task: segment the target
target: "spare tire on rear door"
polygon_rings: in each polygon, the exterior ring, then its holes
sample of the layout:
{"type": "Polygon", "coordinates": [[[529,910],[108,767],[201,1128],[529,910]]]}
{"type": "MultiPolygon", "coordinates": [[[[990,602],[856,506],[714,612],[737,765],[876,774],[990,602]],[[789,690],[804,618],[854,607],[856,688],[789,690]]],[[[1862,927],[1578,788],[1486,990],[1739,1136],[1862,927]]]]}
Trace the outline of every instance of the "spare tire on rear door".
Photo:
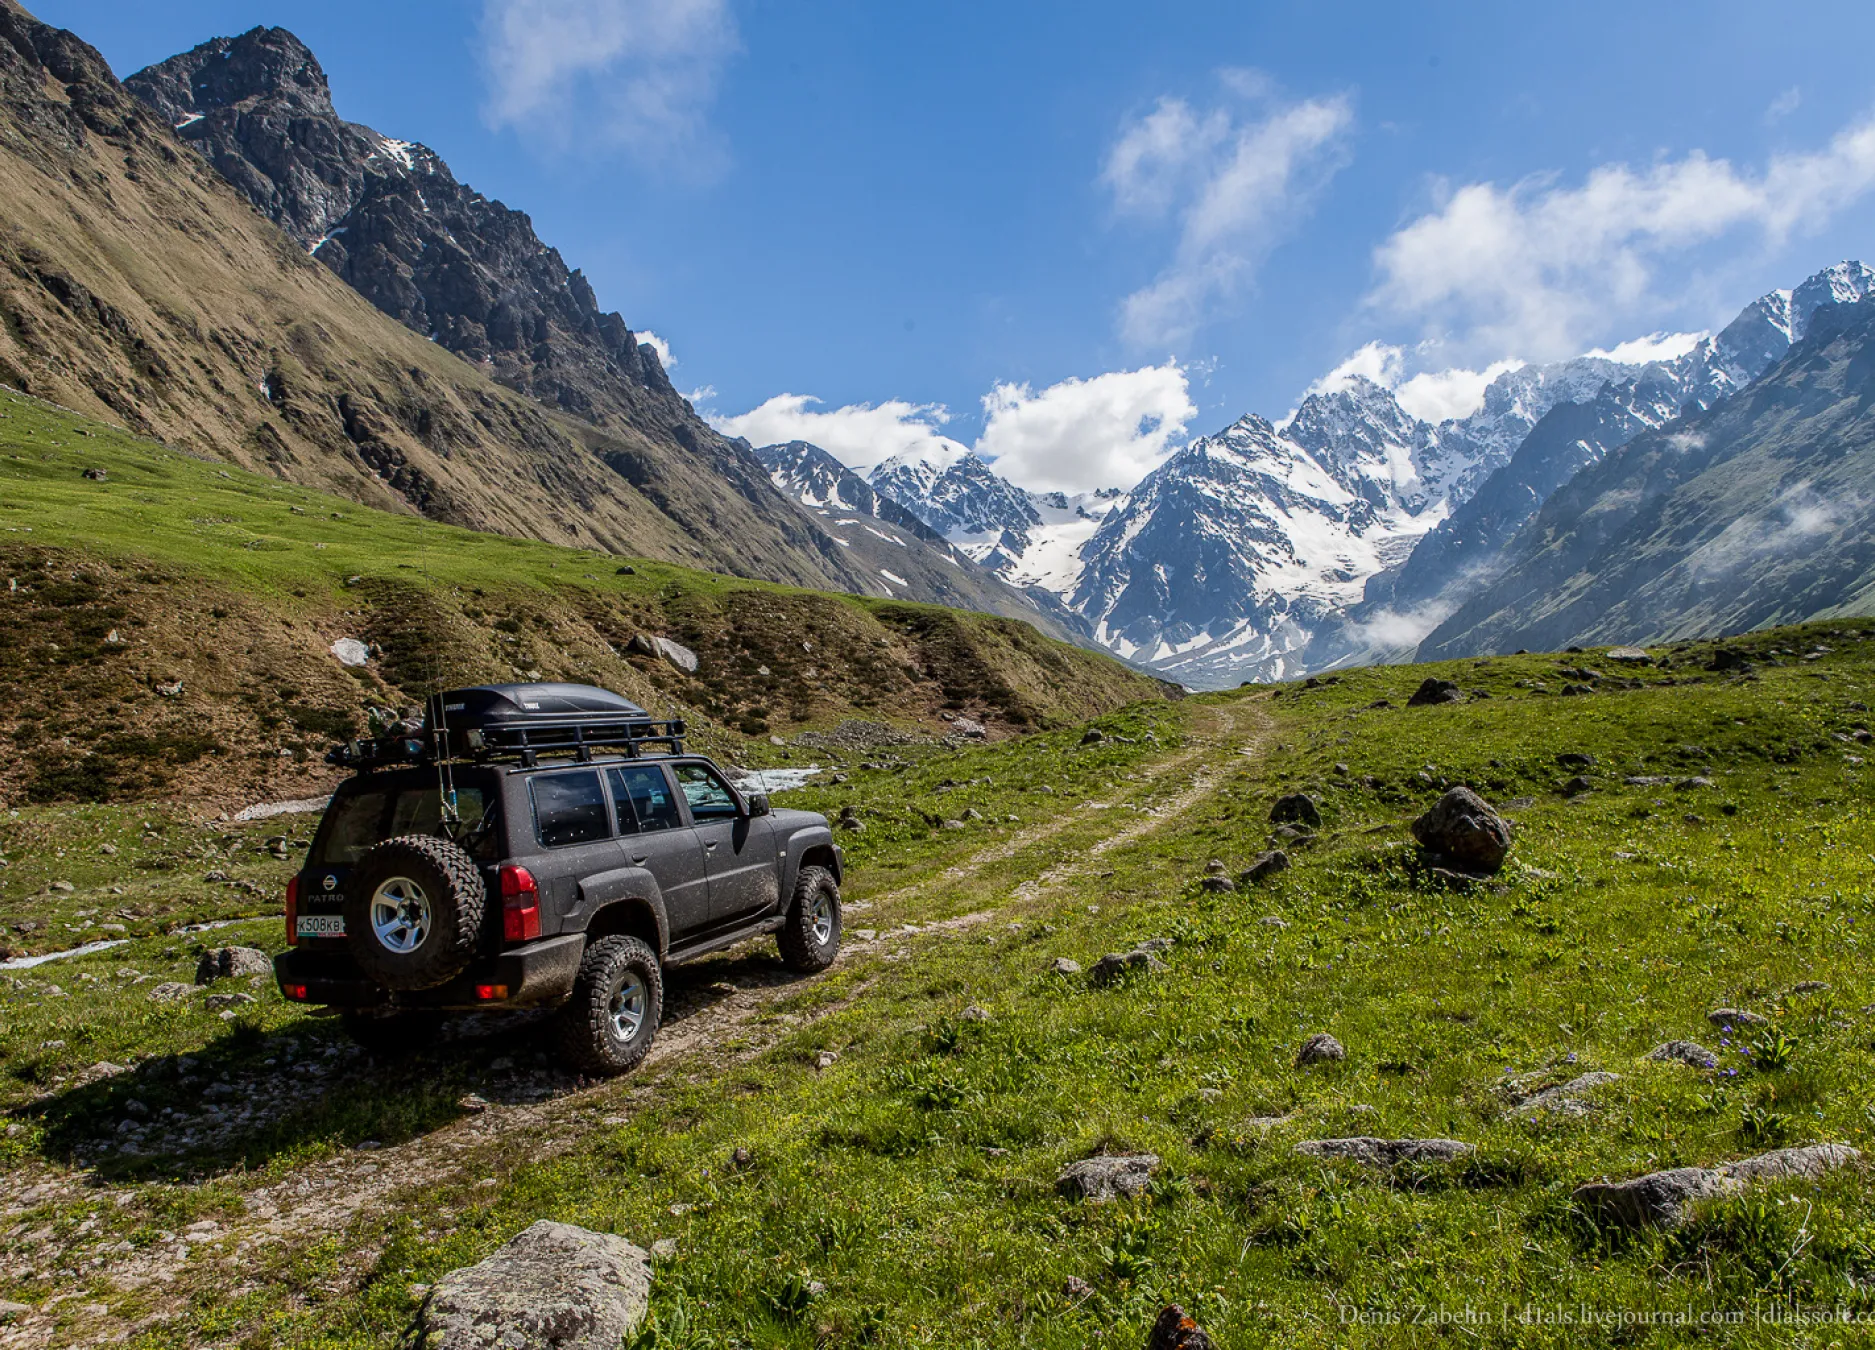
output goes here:
{"type": "Polygon", "coordinates": [[[352,870],[344,908],[347,941],[364,975],[391,990],[416,991],[443,985],[462,971],[475,951],[486,902],[486,888],[475,863],[461,847],[445,839],[427,836],[405,836],[384,841],[369,850],[352,870]]]}

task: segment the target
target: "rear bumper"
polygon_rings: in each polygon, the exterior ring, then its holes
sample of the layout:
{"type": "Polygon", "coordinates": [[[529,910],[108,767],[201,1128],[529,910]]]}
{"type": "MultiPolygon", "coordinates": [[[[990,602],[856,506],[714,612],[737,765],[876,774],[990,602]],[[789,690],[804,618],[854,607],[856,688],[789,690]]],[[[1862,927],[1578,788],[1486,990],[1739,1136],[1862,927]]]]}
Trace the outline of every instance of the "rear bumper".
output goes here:
{"type": "Polygon", "coordinates": [[[342,1008],[418,1008],[456,1010],[532,1007],[561,1001],[571,990],[584,949],[584,934],[569,934],[536,941],[472,963],[461,975],[443,986],[421,991],[391,991],[366,979],[346,952],[290,949],[274,959],[275,979],[288,1001],[342,1008]]]}

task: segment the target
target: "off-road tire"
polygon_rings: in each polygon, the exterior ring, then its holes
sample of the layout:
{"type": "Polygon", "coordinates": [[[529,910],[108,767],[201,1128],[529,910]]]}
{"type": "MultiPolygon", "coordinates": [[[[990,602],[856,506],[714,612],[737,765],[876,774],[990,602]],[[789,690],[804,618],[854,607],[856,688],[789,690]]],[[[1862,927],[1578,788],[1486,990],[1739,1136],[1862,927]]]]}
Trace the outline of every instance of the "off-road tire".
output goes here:
{"type": "Polygon", "coordinates": [[[487,901],[486,886],[474,861],[461,847],[446,839],[429,836],[405,836],[384,841],[367,852],[352,871],[344,907],[347,940],[353,956],[365,976],[382,987],[402,991],[418,991],[442,986],[461,972],[475,953],[487,901]],[[374,901],[380,888],[402,881],[420,893],[426,925],[407,949],[385,944],[399,940],[394,929],[390,938],[380,937],[373,924],[374,901]]]}
{"type": "Polygon", "coordinates": [[[663,991],[660,964],[654,951],[640,939],[624,936],[607,936],[588,942],[570,996],[554,1017],[553,1030],[556,1051],[570,1068],[598,1076],[625,1074],[639,1065],[651,1048],[661,1021],[663,991]],[[616,1000],[629,979],[635,979],[643,996],[639,1023],[628,1036],[621,1028],[616,1000]]]}
{"type": "Polygon", "coordinates": [[[364,1011],[348,1011],[341,1014],[341,1025],[348,1037],[374,1057],[381,1059],[396,1059],[410,1056],[434,1045],[444,1020],[442,1012],[426,1010],[375,1013],[364,1011]]]}
{"type": "Polygon", "coordinates": [[[800,869],[789,910],[777,937],[783,963],[792,971],[805,974],[819,972],[829,967],[837,956],[841,934],[841,904],[838,886],[831,872],[819,866],[807,866],[800,869]]]}

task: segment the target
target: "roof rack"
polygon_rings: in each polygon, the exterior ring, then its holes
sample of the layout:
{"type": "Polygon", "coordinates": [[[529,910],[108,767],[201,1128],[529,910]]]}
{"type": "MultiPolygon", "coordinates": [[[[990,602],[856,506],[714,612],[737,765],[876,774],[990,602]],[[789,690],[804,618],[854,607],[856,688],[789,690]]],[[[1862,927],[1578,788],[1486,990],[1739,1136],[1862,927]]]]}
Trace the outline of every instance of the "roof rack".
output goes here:
{"type": "Polygon", "coordinates": [[[517,760],[530,768],[544,755],[589,761],[597,750],[614,750],[636,758],[652,746],[664,746],[664,754],[683,755],[686,724],[682,719],[653,720],[645,710],[611,692],[589,686],[559,684],[478,686],[436,695],[429,700],[423,728],[341,744],[328,753],[326,762],[359,770],[453,760],[481,762],[517,760]]]}

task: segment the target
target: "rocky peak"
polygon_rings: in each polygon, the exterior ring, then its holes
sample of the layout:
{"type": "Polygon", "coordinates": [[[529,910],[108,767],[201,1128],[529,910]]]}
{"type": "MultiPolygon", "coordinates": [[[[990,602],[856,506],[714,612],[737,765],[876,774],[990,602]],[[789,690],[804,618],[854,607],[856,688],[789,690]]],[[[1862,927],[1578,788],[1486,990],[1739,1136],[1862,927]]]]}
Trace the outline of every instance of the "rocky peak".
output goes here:
{"type": "Polygon", "coordinates": [[[325,73],[311,50],[288,30],[259,26],[239,36],[217,38],[131,77],[127,82],[143,101],[178,126],[198,115],[260,99],[274,101],[304,115],[336,117],[325,73]]]}

